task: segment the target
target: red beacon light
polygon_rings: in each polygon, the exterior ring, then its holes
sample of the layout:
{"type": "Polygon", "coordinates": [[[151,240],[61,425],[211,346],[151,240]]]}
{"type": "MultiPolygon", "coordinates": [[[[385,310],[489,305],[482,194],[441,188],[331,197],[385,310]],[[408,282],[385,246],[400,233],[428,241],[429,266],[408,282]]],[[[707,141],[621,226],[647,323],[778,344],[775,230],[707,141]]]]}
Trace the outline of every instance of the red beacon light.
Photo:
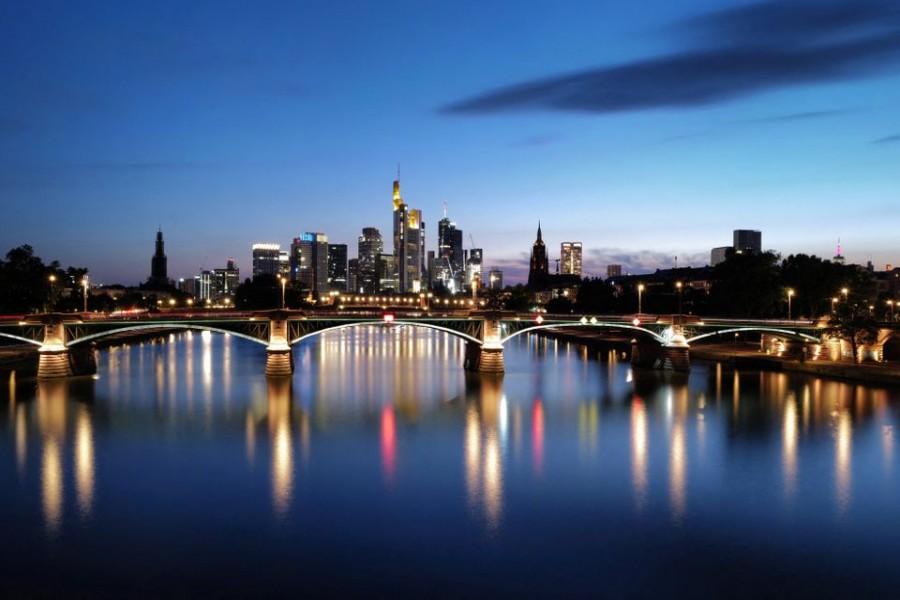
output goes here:
{"type": "Polygon", "coordinates": [[[383,320],[385,324],[392,324],[394,320],[394,314],[390,313],[385,313],[383,316],[383,320]]]}

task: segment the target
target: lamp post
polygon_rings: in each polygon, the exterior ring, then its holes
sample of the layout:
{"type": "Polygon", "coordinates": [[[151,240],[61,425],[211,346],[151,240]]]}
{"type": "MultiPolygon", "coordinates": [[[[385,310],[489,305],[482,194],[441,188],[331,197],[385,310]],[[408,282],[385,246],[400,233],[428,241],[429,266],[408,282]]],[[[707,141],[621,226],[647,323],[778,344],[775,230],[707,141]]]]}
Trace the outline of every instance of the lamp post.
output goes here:
{"type": "Polygon", "coordinates": [[[794,294],[794,290],[792,289],[788,289],[787,291],[788,305],[788,320],[791,320],[792,306],[792,298],[794,294]]]}
{"type": "Polygon", "coordinates": [[[49,306],[51,313],[53,310],[54,304],[55,288],[55,284],[56,278],[55,274],[49,274],[50,290],[50,297],[49,306]]]}
{"type": "Polygon", "coordinates": [[[638,315],[642,315],[642,293],[645,287],[643,283],[639,283],[637,287],[638,295],[638,312],[637,310],[638,315]]]}
{"type": "Polygon", "coordinates": [[[278,278],[280,280],[282,289],[281,292],[281,309],[283,310],[285,307],[285,298],[286,280],[283,276],[279,275],[278,278]]]}
{"type": "Polygon", "coordinates": [[[678,294],[678,313],[679,321],[680,323],[682,312],[682,299],[683,283],[680,281],[676,282],[676,286],[678,294]]]}
{"type": "Polygon", "coordinates": [[[894,320],[894,301],[892,300],[887,300],[888,308],[889,306],[890,316],[890,321],[893,322],[894,320]]]}
{"type": "Polygon", "coordinates": [[[838,298],[837,297],[833,297],[831,300],[831,312],[834,313],[835,311],[835,306],[838,300],[838,298]]]}
{"type": "Polygon", "coordinates": [[[841,289],[841,293],[843,294],[845,302],[846,300],[847,302],[849,292],[849,288],[845,287],[841,289]]]}
{"type": "Polygon", "coordinates": [[[88,296],[89,280],[86,274],[82,280],[83,292],[83,312],[88,312],[88,296]]]}

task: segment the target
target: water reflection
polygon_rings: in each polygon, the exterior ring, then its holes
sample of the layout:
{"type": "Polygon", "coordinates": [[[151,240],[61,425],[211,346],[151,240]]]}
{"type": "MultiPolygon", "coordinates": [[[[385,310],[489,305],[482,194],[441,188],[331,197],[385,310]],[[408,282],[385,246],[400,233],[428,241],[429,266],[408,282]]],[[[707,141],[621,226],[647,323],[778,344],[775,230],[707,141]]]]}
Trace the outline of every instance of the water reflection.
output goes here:
{"type": "Polygon", "coordinates": [[[89,517],[93,508],[95,477],[94,435],[89,408],[81,404],[78,408],[75,430],[75,471],[77,500],[82,517],[89,517]]]}
{"type": "Polygon", "coordinates": [[[783,413],[782,438],[782,461],[783,481],[786,500],[791,501],[796,494],[797,474],[798,419],[796,396],[792,392],[785,402],[783,413]]]}
{"type": "Polygon", "coordinates": [[[396,469],[397,440],[395,415],[393,404],[383,407],[381,414],[381,426],[380,435],[382,466],[386,482],[389,485],[393,483],[396,469]]]}
{"type": "Polygon", "coordinates": [[[846,513],[850,507],[852,496],[851,492],[852,458],[852,426],[851,417],[847,409],[843,409],[838,413],[835,440],[835,494],[840,514],[846,513]]]}
{"type": "Polygon", "coordinates": [[[293,399],[290,378],[270,378],[267,382],[268,398],[268,429],[272,444],[271,457],[271,479],[273,507],[276,517],[284,518],[292,501],[294,482],[294,450],[292,441],[291,418],[293,399]]]}
{"type": "Polygon", "coordinates": [[[472,396],[466,407],[464,441],[466,498],[470,508],[481,512],[490,531],[495,531],[500,527],[503,511],[503,464],[505,433],[505,424],[508,420],[506,400],[502,393],[502,378],[485,377],[469,381],[472,396]]]}
{"type": "Polygon", "coordinates": [[[635,508],[639,512],[643,511],[646,501],[648,478],[648,440],[646,408],[644,402],[636,395],[631,404],[631,469],[635,508]]]}

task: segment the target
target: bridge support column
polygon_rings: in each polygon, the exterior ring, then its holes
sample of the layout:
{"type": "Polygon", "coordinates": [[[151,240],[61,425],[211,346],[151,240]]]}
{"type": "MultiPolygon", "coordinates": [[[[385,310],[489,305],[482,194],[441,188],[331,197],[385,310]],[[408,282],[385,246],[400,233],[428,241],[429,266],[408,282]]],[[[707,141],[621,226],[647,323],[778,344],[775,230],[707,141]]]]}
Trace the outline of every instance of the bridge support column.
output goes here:
{"type": "Polygon", "coordinates": [[[39,359],[37,375],[38,379],[49,379],[67,377],[73,375],[70,353],[65,341],[65,328],[60,320],[53,319],[44,323],[44,338],[43,343],[39,350],[39,359]]]}
{"type": "Polygon", "coordinates": [[[640,342],[632,339],[631,363],[633,367],[687,372],[690,370],[689,347],[682,334],[675,334],[671,341],[663,346],[653,342],[640,342]]]}
{"type": "Polygon", "coordinates": [[[290,376],[293,372],[294,365],[292,352],[287,337],[287,320],[285,314],[277,314],[270,319],[269,342],[267,347],[266,376],[290,376]]]}
{"type": "Polygon", "coordinates": [[[482,333],[482,343],[468,342],[465,351],[464,366],[465,370],[486,373],[502,374],[504,372],[503,347],[501,341],[501,318],[492,314],[485,317],[482,333]]]}

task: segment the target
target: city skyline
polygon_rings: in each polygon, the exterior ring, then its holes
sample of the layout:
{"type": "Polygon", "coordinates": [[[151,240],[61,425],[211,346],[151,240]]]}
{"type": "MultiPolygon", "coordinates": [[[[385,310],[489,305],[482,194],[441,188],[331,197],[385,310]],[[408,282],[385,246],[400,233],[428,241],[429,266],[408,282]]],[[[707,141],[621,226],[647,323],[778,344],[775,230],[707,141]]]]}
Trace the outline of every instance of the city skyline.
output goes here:
{"type": "Polygon", "coordinates": [[[444,210],[484,250],[485,268],[501,268],[506,284],[525,281],[536,224],[540,221],[550,253],[566,240],[583,242],[583,274],[603,277],[609,264],[621,264],[626,273],[709,263],[710,248],[728,246],[733,229],[762,230],[765,250],[833,257],[839,237],[849,263],[900,264],[900,253],[892,225],[898,215],[896,161],[900,146],[897,126],[900,11],[886,2],[750,3],[683,2],[676,5],[649,0],[633,7],[610,3],[570,3],[563,10],[538,2],[476,6],[413,6],[398,2],[301,7],[274,2],[268,11],[209,3],[139,5],[26,3],[1,7],[6,87],[0,106],[0,189],[9,217],[0,226],[6,249],[29,243],[43,260],[90,268],[93,282],[135,284],[149,276],[151,236],[165,231],[169,276],[184,277],[224,265],[231,256],[249,274],[253,242],[288,243],[304,231],[319,231],[351,247],[364,226],[390,233],[389,188],[397,162],[401,162],[404,201],[422,211],[428,250],[437,250],[437,225],[444,210]],[[763,42],[754,35],[763,26],[772,34],[763,42]]]}

